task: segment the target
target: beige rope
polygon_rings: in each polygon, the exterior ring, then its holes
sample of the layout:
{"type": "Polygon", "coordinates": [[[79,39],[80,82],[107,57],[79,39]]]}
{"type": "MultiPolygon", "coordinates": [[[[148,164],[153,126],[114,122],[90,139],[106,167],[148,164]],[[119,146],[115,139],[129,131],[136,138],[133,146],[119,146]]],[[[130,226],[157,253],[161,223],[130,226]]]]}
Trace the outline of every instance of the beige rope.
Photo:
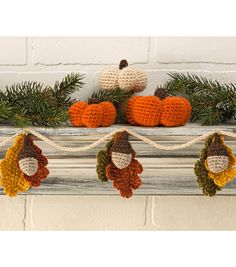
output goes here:
{"type": "Polygon", "coordinates": [[[146,137],[139,134],[129,129],[123,128],[117,129],[108,134],[94,142],[89,145],[80,147],[67,147],[57,144],[48,138],[36,131],[32,129],[28,128],[13,135],[7,138],[0,142],[0,147],[4,146],[5,145],[18,135],[22,133],[28,132],[32,134],[48,144],[50,146],[58,150],[68,152],[76,152],[85,151],[91,149],[92,149],[113,137],[113,135],[119,132],[125,131],[131,135],[158,149],[163,150],[170,151],[183,149],[189,147],[198,142],[202,141],[208,137],[209,136],[217,132],[218,133],[229,137],[236,138],[236,134],[231,132],[221,131],[220,130],[216,131],[212,131],[204,134],[186,142],[182,144],[169,146],[164,146],[157,143],[151,140],[146,137]]]}
{"type": "Polygon", "coordinates": [[[53,147],[58,150],[69,152],[76,152],[85,151],[91,149],[92,149],[102,143],[110,139],[115,133],[120,132],[125,130],[125,128],[122,128],[115,130],[108,134],[91,144],[86,146],[80,147],[74,148],[76,147],[67,147],[61,146],[57,144],[43,135],[36,131],[31,129],[26,129],[26,131],[32,134],[45,142],[52,147],[53,147]]]}

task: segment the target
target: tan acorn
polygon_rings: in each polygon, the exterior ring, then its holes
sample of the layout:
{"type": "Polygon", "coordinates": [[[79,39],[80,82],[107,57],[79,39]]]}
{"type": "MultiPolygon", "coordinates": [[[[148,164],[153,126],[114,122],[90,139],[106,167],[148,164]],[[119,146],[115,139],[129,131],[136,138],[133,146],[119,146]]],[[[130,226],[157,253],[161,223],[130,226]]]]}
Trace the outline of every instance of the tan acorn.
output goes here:
{"type": "Polygon", "coordinates": [[[228,168],[229,164],[229,156],[228,152],[221,139],[221,137],[219,134],[215,134],[213,141],[209,147],[208,146],[207,155],[207,160],[206,158],[208,170],[216,174],[220,173],[224,171],[228,168]]]}
{"type": "Polygon", "coordinates": [[[30,144],[31,135],[29,134],[27,134],[24,139],[23,147],[22,148],[19,154],[18,160],[18,164],[21,171],[28,176],[33,176],[37,171],[39,166],[38,165],[38,154],[35,150],[30,144]]]}
{"type": "Polygon", "coordinates": [[[111,151],[111,159],[114,165],[119,169],[123,169],[127,167],[128,167],[132,160],[133,154],[133,150],[131,145],[128,140],[129,136],[128,133],[124,132],[120,132],[122,133],[117,133],[114,139],[114,141],[110,151],[111,151]]]}

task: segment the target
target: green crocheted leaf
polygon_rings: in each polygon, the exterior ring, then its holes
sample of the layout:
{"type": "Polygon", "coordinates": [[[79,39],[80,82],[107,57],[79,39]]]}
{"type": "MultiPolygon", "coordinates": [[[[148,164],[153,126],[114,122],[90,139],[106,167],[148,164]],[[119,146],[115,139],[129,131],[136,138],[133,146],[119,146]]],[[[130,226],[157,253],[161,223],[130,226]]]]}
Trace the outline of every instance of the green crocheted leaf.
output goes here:
{"type": "Polygon", "coordinates": [[[97,164],[96,169],[98,177],[98,178],[101,182],[105,182],[109,180],[108,179],[106,176],[106,167],[110,162],[110,155],[109,151],[113,143],[113,139],[112,141],[108,142],[105,149],[104,150],[100,150],[97,155],[97,164]]]}
{"type": "Polygon", "coordinates": [[[216,194],[217,191],[221,190],[221,188],[215,184],[213,180],[208,176],[208,172],[205,166],[205,161],[207,157],[207,150],[213,139],[213,135],[212,135],[208,137],[205,143],[205,145],[201,152],[199,160],[196,163],[194,169],[194,171],[197,177],[197,181],[200,187],[202,188],[204,196],[205,195],[212,196],[216,194]]]}

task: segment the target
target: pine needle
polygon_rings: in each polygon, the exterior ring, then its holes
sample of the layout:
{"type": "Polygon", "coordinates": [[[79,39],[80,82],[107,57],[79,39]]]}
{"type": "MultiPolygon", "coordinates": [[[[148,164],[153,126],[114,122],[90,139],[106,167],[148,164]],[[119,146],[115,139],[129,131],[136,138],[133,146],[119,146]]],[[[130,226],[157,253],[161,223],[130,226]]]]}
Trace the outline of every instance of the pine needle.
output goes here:
{"type": "Polygon", "coordinates": [[[204,125],[213,125],[221,123],[231,119],[236,119],[236,85],[231,83],[229,84],[222,84],[217,81],[191,74],[175,73],[168,73],[170,80],[165,84],[165,88],[166,88],[171,92],[179,92],[183,96],[188,98],[192,106],[192,116],[191,120],[200,122],[204,125]]]}

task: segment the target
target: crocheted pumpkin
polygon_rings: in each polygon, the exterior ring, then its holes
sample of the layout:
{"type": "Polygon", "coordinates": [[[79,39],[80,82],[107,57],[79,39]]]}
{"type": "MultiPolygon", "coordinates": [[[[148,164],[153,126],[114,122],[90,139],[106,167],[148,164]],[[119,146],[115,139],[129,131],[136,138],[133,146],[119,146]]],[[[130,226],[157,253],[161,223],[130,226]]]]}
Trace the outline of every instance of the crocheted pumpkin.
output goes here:
{"type": "Polygon", "coordinates": [[[80,101],[75,103],[69,108],[68,112],[71,124],[74,126],[85,126],[91,128],[96,128],[100,126],[109,126],[115,122],[116,116],[116,109],[114,105],[110,102],[103,102],[95,104],[95,99],[93,102],[92,99],[89,103],[80,101]]]}
{"type": "Polygon", "coordinates": [[[145,71],[129,67],[128,64],[127,60],[121,60],[118,70],[117,68],[110,68],[103,70],[100,76],[100,85],[101,89],[108,90],[119,88],[135,92],[139,92],[144,90],[147,84],[147,75],[145,71]]]}
{"type": "Polygon", "coordinates": [[[130,124],[143,126],[152,127],[160,125],[167,126],[178,126],[183,125],[187,122],[190,117],[191,113],[191,105],[188,100],[182,97],[176,96],[166,96],[166,91],[162,88],[158,88],[156,91],[154,96],[135,96],[130,99],[128,103],[127,110],[127,119],[130,124]]]}

